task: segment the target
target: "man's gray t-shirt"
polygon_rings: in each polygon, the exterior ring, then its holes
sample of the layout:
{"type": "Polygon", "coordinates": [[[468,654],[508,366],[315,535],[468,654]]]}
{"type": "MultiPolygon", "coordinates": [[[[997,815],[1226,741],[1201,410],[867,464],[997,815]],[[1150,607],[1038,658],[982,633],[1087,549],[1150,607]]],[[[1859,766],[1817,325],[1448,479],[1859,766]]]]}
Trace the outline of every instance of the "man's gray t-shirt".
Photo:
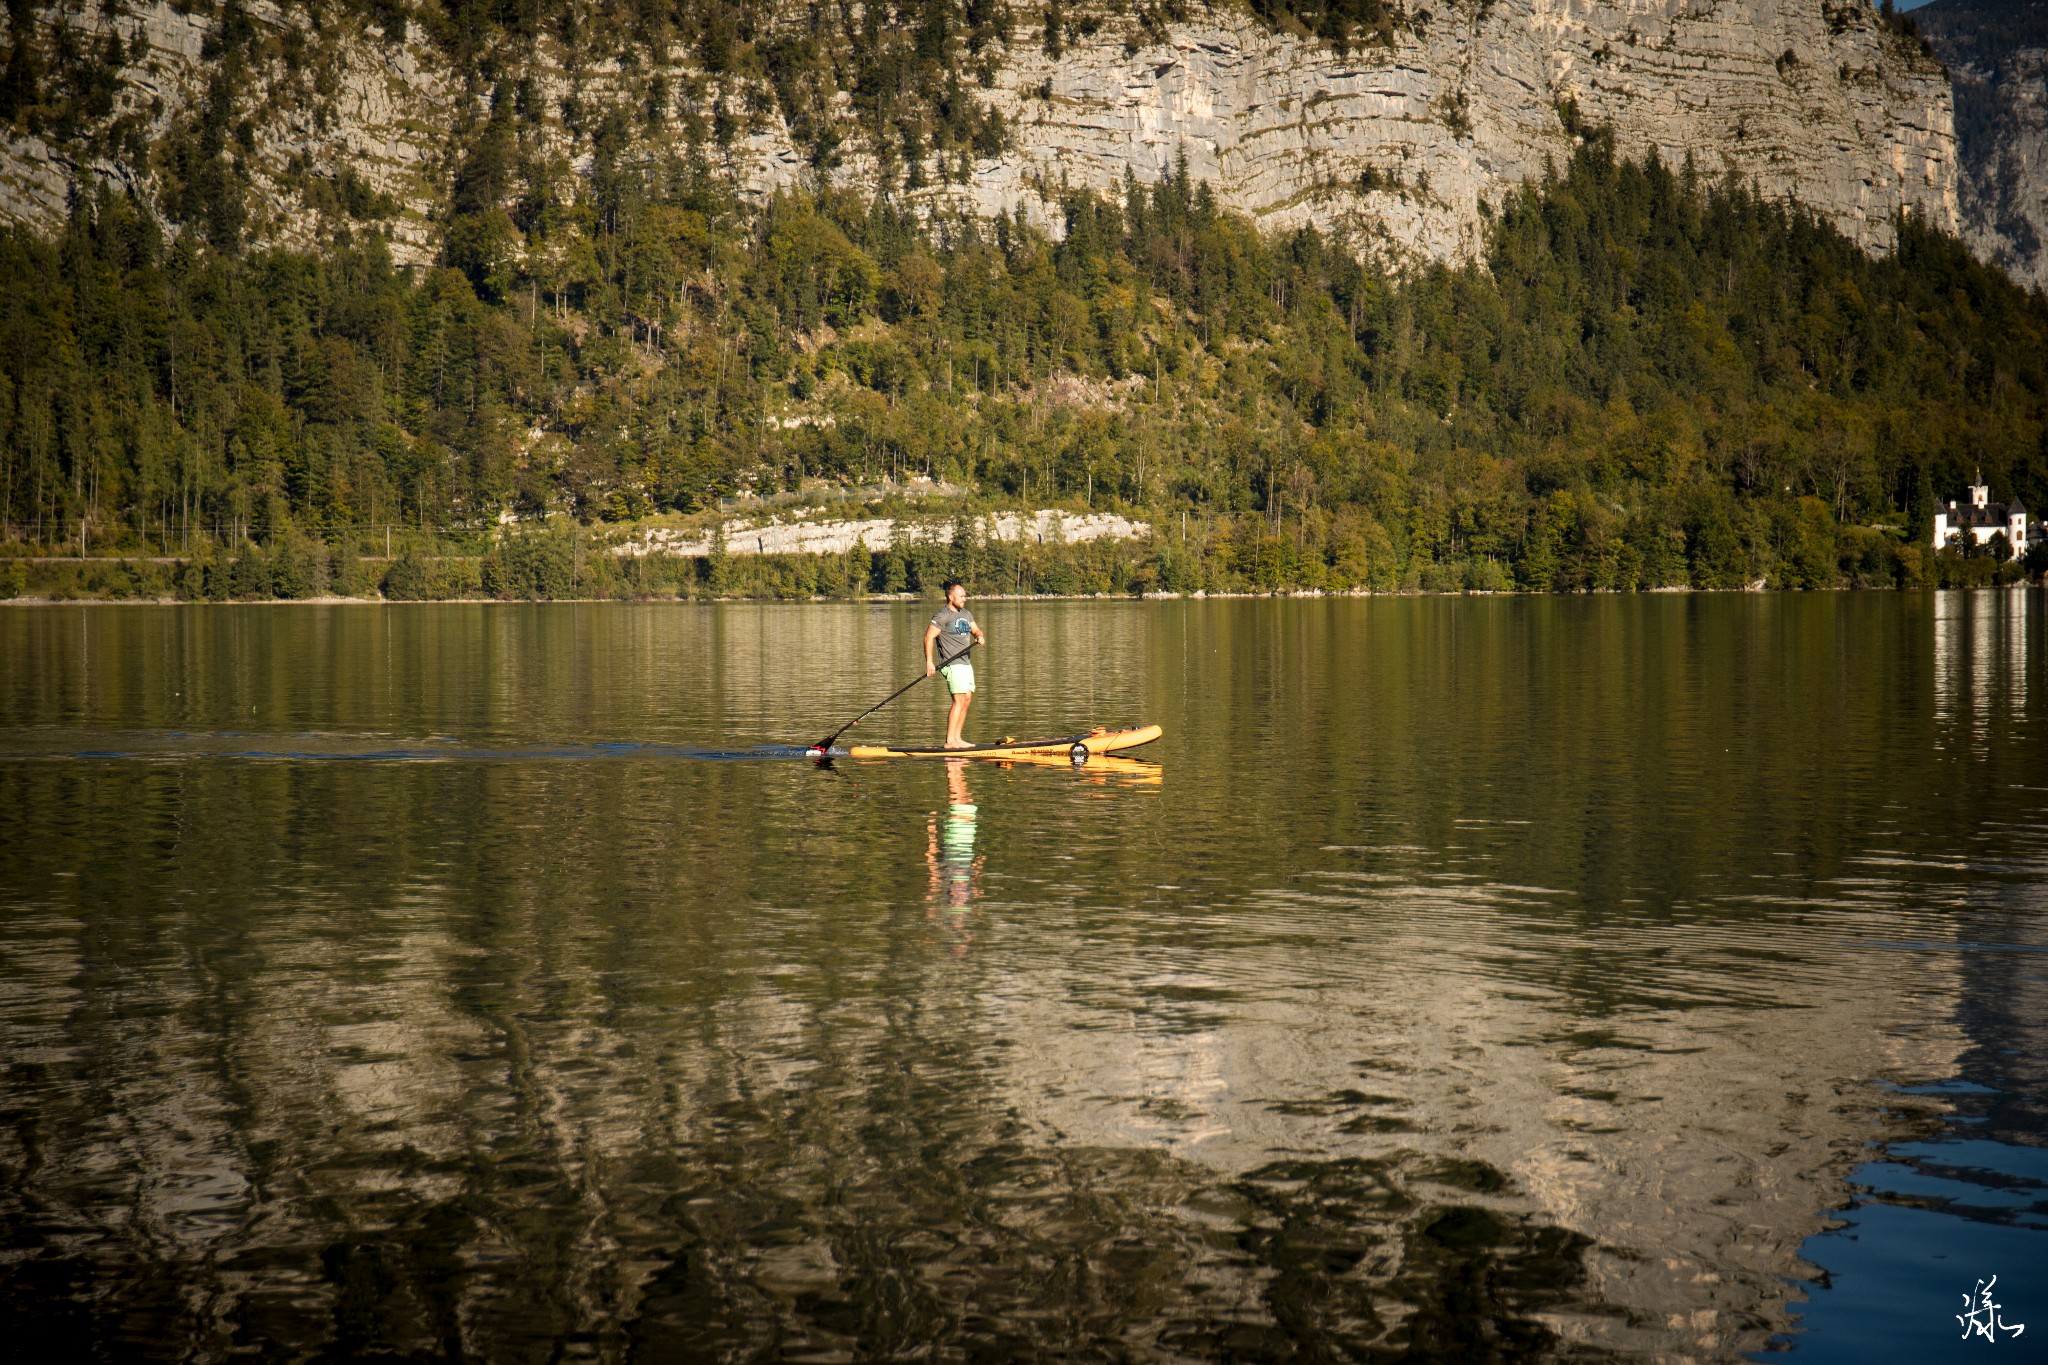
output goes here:
{"type": "Polygon", "coordinates": [[[939,629],[940,634],[935,643],[936,664],[942,668],[959,657],[973,644],[972,630],[974,623],[971,613],[965,609],[946,605],[934,616],[931,623],[939,629]]]}

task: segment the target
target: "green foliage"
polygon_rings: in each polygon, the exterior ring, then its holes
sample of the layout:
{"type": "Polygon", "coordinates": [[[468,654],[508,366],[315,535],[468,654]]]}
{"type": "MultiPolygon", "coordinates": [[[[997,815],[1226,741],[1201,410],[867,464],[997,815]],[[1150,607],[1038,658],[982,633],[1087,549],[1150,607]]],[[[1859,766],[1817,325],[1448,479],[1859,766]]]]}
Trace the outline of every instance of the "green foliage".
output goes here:
{"type": "MultiPolygon", "coordinates": [[[[728,146],[768,109],[778,112],[798,145],[821,170],[837,165],[853,142],[872,152],[883,189],[965,178],[975,157],[999,154],[1008,135],[999,116],[982,102],[977,89],[991,82],[995,46],[1011,41],[1014,23],[1008,0],[909,0],[858,7],[816,6],[794,24],[778,18],[762,0],[623,0],[553,6],[460,0],[417,8],[412,14],[454,65],[485,84],[520,72],[530,81],[536,42],[545,32],[584,59],[612,59],[627,71],[664,66],[687,53],[698,70],[672,91],[665,76],[649,79],[637,115],[648,125],[677,120],[689,138],[728,146]]],[[[406,7],[393,0],[358,0],[357,6],[390,42],[410,32],[406,7]]],[[[602,144],[606,137],[571,95],[560,111],[566,123],[602,144]]]]}
{"type": "Polygon", "coordinates": [[[410,547],[404,553],[391,563],[380,584],[381,592],[388,601],[412,601],[429,600],[442,594],[436,591],[431,564],[417,549],[410,547]]]}
{"type": "Polygon", "coordinates": [[[377,589],[377,576],[369,565],[363,561],[352,544],[346,538],[334,549],[329,562],[329,592],[338,596],[359,598],[373,596],[377,589]]]}
{"type": "Polygon", "coordinates": [[[495,556],[496,567],[483,586],[493,595],[510,598],[547,599],[569,598],[576,595],[576,551],[569,537],[557,534],[513,536],[502,544],[495,556]]]}
{"type": "Polygon", "coordinates": [[[1330,42],[1341,52],[1356,44],[1368,43],[1392,47],[1394,40],[1395,14],[1379,0],[1252,0],[1252,9],[1270,25],[1320,37],[1330,42]]]}
{"type": "Polygon", "coordinates": [[[587,177],[534,193],[509,126],[497,111],[468,142],[453,188],[442,268],[399,271],[377,240],[310,254],[164,240],[151,216],[110,192],[84,197],[59,238],[0,229],[0,535],[45,546],[194,557],[181,591],[220,597],[371,591],[359,553],[412,544],[381,576],[386,596],[917,592],[955,571],[984,591],[1209,591],[1295,588],[1613,590],[1940,583],[2012,570],[1923,552],[1933,498],[1979,470],[2005,495],[2048,506],[2048,308],[1916,222],[1900,223],[1898,250],[1876,259],[1799,210],[1659,164],[1620,162],[1596,131],[1565,172],[1500,204],[1485,265],[1390,274],[1315,231],[1263,235],[1186,176],[1070,200],[1057,238],[1019,219],[918,221],[878,198],[791,194],[745,208],[700,168],[599,154],[587,177]],[[559,531],[492,542],[501,513],[567,514],[580,526],[713,510],[738,492],[833,485],[888,500],[924,476],[972,488],[956,538],[790,566],[722,552],[700,567],[617,561],[559,531]],[[1022,505],[1124,509],[1163,528],[1149,545],[1011,546],[977,529],[981,510],[1022,505]]]}

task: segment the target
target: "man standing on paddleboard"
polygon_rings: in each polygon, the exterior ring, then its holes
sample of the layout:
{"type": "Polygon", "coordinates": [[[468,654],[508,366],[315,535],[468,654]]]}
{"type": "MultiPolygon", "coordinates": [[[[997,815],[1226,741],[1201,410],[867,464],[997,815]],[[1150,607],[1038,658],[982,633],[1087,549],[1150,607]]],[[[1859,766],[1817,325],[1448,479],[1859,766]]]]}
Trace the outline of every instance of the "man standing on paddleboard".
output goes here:
{"type": "Polygon", "coordinates": [[[965,609],[966,591],[962,583],[952,579],[944,585],[945,606],[932,618],[923,640],[927,677],[937,671],[943,674],[952,697],[944,745],[948,749],[972,748],[961,732],[976,687],[972,662],[966,656],[968,649],[985,642],[984,633],[965,609]]]}

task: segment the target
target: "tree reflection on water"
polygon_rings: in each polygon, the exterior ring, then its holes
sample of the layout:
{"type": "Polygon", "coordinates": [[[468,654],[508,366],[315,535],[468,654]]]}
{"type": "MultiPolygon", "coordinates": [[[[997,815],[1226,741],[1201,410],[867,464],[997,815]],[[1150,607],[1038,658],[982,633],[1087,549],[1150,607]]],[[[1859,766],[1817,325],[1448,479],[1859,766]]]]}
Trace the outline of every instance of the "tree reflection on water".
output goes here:
{"type": "MultiPolygon", "coordinates": [[[[883,1359],[1725,1359],[1798,1333],[1805,1252],[1835,1272],[1808,1305],[1809,1341],[1869,1307],[1885,1217],[1936,1211],[1859,1195],[1857,1253],[1815,1237],[1863,1179],[1958,1196],[1956,1161],[2039,1151],[2045,819],[2037,599],[1765,599],[990,605],[1018,649],[1000,701],[1018,732],[1141,717],[1167,726],[1158,762],[804,764],[690,759],[686,754],[807,736],[852,693],[882,694],[925,618],[885,607],[56,610],[0,612],[0,1308],[15,1340],[56,1337],[99,1359],[883,1359]]],[[[1947,1303],[1885,1324],[1899,1356],[1955,1330],[1947,1303]]],[[[2019,1255],[1991,1265],[2012,1321],[2040,1321],[2019,1255]]],[[[2041,1238],[2020,1207],[1995,1230],[2019,1249],[2041,1238]]]]}

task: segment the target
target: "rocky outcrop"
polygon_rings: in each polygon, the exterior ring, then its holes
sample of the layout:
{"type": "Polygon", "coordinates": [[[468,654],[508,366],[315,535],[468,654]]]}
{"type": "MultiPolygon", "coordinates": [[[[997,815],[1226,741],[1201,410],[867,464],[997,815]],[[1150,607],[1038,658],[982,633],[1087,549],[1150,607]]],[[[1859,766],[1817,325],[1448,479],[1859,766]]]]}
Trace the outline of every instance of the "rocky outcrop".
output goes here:
{"type": "MultiPolygon", "coordinates": [[[[1348,48],[1274,31],[1243,11],[1219,5],[1145,34],[1104,9],[1092,34],[1050,57],[1034,11],[1020,10],[1010,42],[993,46],[989,87],[976,95],[1004,116],[1008,145],[908,198],[990,214],[1023,209],[1050,222],[1063,189],[1154,180],[1182,163],[1225,203],[1270,224],[1341,227],[1399,257],[1470,258],[1502,196],[1569,155],[1580,124],[1610,126],[1625,153],[1650,152],[1799,200],[1870,249],[1884,250],[1902,211],[1952,231],[1959,226],[1953,111],[1942,68],[1865,5],[1754,0],[1471,0],[1407,12],[1383,41],[1348,48]]],[[[455,157],[450,132],[480,117],[480,94],[420,32],[394,42],[361,19],[260,3],[232,13],[256,32],[228,109],[214,80],[228,6],[206,15],[171,4],[75,0],[36,9],[32,42],[97,47],[110,33],[121,40],[117,92],[100,128],[67,141],[15,127],[0,144],[0,216],[45,223],[61,215],[73,179],[111,180],[164,207],[174,199],[160,146],[225,122],[233,131],[218,156],[249,189],[248,238],[304,245],[353,222],[386,233],[401,261],[431,260],[455,157]]],[[[755,193],[808,180],[813,163],[768,102],[708,79],[673,51],[666,69],[621,59],[587,60],[542,37],[520,56],[536,144],[568,168],[587,164],[592,110],[641,108],[651,90],[692,86],[749,113],[736,134],[710,146],[688,122],[634,122],[643,143],[683,142],[755,193]]],[[[851,184],[875,183],[878,164],[856,144],[830,174],[851,184]]]]}
{"type": "Polygon", "coordinates": [[[1957,112],[1961,232],[1976,256],[2004,267],[2017,281],[2035,288],[2048,287],[2048,11],[2026,0],[1937,0],[1912,15],[1952,72],[1957,112]]]}
{"type": "Polygon", "coordinates": [[[357,219],[389,237],[400,261],[430,261],[436,249],[431,210],[445,198],[456,87],[421,44],[379,42],[357,25],[318,34],[305,13],[260,0],[239,13],[268,42],[231,68],[221,48],[228,12],[201,13],[170,2],[101,4],[96,0],[36,7],[37,64],[49,72],[61,46],[84,52],[87,65],[99,66],[110,40],[127,54],[112,73],[110,110],[67,137],[22,126],[0,127],[0,217],[45,225],[62,221],[73,185],[108,183],[137,192],[174,231],[191,216],[179,211],[169,151],[180,141],[203,147],[210,132],[219,138],[223,189],[237,194],[247,214],[246,235],[255,242],[312,247],[326,234],[357,219]],[[213,98],[220,83],[230,86],[223,101],[213,98]]]}
{"type": "Polygon", "coordinates": [[[1952,231],[1957,221],[1951,103],[1939,67],[1881,30],[1873,14],[1853,4],[1833,18],[1821,7],[1752,0],[1708,5],[1518,2],[1417,10],[1392,45],[1337,53],[1324,44],[1267,33],[1251,21],[1220,14],[1172,30],[1170,41],[1133,53],[1102,43],[1051,62],[1036,50],[1020,54],[1002,73],[1019,154],[976,171],[975,202],[987,210],[1038,184],[1111,185],[1127,171],[1153,179],[1181,158],[1228,203],[1276,224],[1352,222],[1396,245],[1442,259],[1472,253],[1486,213],[1504,193],[1570,155],[1573,118],[1614,128],[1622,149],[1753,181],[1768,194],[1796,197],[1868,247],[1889,244],[1894,214],[1906,209],[1952,231]]]}
{"type": "MultiPolygon", "coordinates": [[[[875,552],[920,542],[950,544],[961,529],[959,521],[906,521],[885,517],[861,519],[830,518],[813,520],[801,511],[787,520],[753,521],[735,518],[724,521],[716,532],[658,525],[644,528],[635,539],[613,548],[612,553],[626,558],[655,554],[702,558],[718,552],[743,555],[792,554],[844,554],[859,546],[875,552]]],[[[994,513],[974,520],[980,535],[990,542],[1038,544],[1140,539],[1150,534],[1151,525],[1110,513],[1075,513],[1044,509],[1029,513],[994,513]]]]}

